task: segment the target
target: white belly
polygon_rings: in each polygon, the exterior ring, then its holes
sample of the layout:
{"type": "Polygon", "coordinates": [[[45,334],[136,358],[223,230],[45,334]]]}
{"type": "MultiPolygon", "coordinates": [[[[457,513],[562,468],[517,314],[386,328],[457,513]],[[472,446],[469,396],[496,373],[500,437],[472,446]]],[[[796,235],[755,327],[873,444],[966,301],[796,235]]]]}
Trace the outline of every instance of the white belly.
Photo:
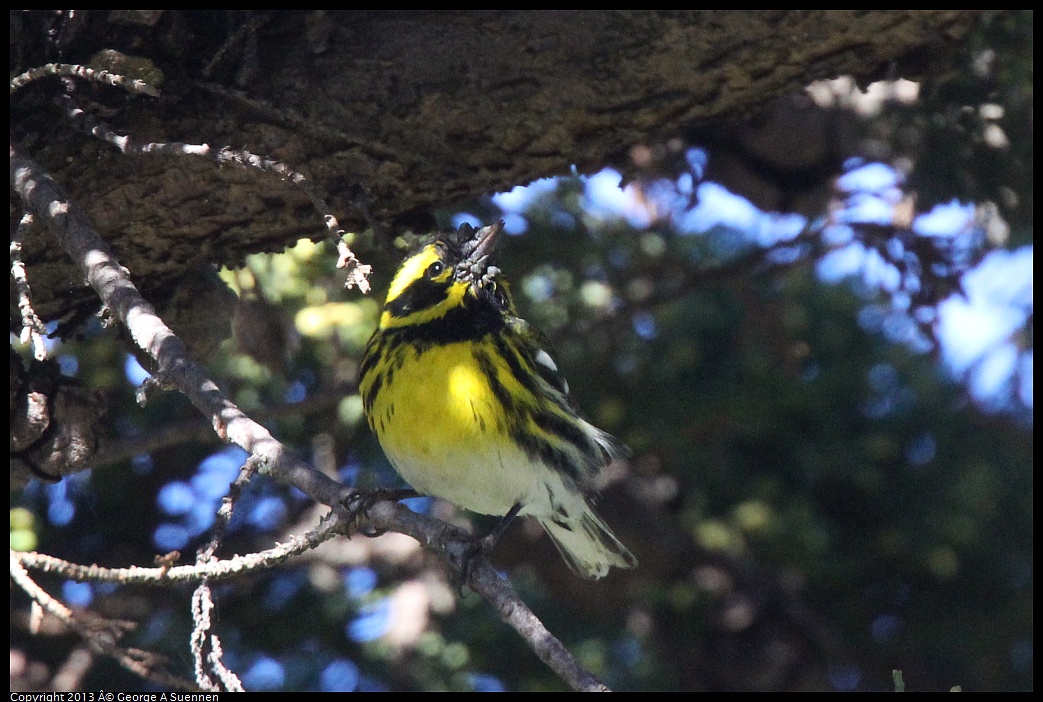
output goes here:
{"type": "Polygon", "coordinates": [[[496,449],[491,446],[479,451],[457,452],[432,451],[424,454],[397,452],[386,450],[389,460],[404,479],[421,493],[441,497],[462,507],[481,514],[504,515],[517,503],[524,504],[522,514],[549,515],[553,513],[550,502],[551,483],[558,482],[557,495],[563,491],[563,485],[540,463],[534,463],[518,449],[496,449]]]}

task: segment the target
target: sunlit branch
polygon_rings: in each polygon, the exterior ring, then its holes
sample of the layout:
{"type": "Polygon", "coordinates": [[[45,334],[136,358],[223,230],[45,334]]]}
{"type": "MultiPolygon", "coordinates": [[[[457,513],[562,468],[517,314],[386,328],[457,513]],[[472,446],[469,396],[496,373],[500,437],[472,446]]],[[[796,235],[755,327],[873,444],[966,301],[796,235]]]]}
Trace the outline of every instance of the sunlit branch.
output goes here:
{"type": "Polygon", "coordinates": [[[80,635],[89,645],[118,661],[120,665],[135,674],[164,686],[177,689],[195,691],[199,689],[190,682],[169,674],[157,668],[160,661],[158,657],[118,646],[115,642],[119,638],[120,628],[117,623],[107,627],[104,622],[88,623],[79,619],[71,610],[50,595],[31,578],[20,561],[16,552],[11,551],[10,566],[11,579],[20,588],[40,607],[80,635]]]}
{"type": "Polygon", "coordinates": [[[32,222],[32,214],[25,214],[21,219],[11,239],[10,246],[11,270],[17,291],[18,305],[22,322],[21,342],[31,344],[34,357],[39,361],[46,359],[47,353],[43,338],[46,334],[46,329],[33,307],[31,292],[24,263],[22,259],[22,247],[25,235],[32,222]]]}
{"type": "Polygon", "coordinates": [[[18,90],[32,82],[41,78],[52,76],[59,76],[76,77],[95,82],[103,83],[135,93],[158,97],[159,91],[145,82],[137,79],[131,79],[103,70],[96,70],[82,65],[50,63],[30,69],[10,80],[10,94],[14,94],[18,90]]]}

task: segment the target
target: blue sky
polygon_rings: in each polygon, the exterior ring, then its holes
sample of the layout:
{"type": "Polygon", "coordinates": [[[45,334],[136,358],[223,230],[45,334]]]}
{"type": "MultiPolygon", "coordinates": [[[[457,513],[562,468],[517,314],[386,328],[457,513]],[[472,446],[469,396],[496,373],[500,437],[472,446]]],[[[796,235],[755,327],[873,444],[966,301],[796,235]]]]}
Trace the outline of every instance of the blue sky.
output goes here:
{"type": "MultiPolygon", "coordinates": [[[[1032,352],[1017,348],[1016,334],[1032,311],[1032,245],[1014,251],[994,250],[962,277],[965,296],[953,295],[938,306],[935,324],[944,363],[955,377],[965,379],[974,396],[987,405],[1003,406],[1011,391],[1018,393],[1025,406],[1032,407],[1032,352]],[[1011,381],[1017,371],[1019,382],[1011,389],[1011,381]]],[[[835,283],[858,277],[868,284],[893,292],[898,288],[899,273],[880,256],[856,243],[848,223],[857,222],[891,223],[895,206],[904,198],[899,176],[885,164],[871,163],[852,167],[837,183],[849,196],[846,208],[836,215],[834,224],[824,234],[834,250],[820,261],[817,271],[823,282],[835,283]]],[[[807,223],[801,216],[763,213],[748,201],[709,181],[696,185],[687,173],[669,188],[648,189],[658,208],[672,213],[680,230],[697,233],[722,225],[748,232],[763,246],[796,236],[807,223]],[[698,205],[686,211],[692,188],[698,188],[698,205]]],[[[592,219],[625,218],[634,228],[648,227],[652,220],[646,201],[631,188],[621,188],[621,174],[608,169],[584,178],[584,213],[592,219]]],[[[922,236],[957,237],[973,226],[974,207],[952,201],[914,219],[913,229],[922,236]]],[[[521,213],[534,198],[556,187],[555,179],[543,179],[495,196],[493,201],[504,210],[507,232],[520,233],[528,227],[521,213]]],[[[900,293],[893,298],[898,308],[909,304],[900,293]]],[[[705,156],[695,151],[690,159],[696,167],[705,156]]]]}

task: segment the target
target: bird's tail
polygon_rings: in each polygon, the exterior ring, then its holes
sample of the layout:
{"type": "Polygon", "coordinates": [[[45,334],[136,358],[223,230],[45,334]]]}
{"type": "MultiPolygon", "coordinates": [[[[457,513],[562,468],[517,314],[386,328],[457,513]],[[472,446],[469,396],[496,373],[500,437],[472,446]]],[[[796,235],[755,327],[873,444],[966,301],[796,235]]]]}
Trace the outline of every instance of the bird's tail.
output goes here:
{"type": "Polygon", "coordinates": [[[619,540],[605,523],[595,512],[589,502],[585,502],[584,509],[580,515],[537,517],[571,570],[585,579],[598,579],[606,575],[611,567],[635,568],[638,560],[619,540]]]}

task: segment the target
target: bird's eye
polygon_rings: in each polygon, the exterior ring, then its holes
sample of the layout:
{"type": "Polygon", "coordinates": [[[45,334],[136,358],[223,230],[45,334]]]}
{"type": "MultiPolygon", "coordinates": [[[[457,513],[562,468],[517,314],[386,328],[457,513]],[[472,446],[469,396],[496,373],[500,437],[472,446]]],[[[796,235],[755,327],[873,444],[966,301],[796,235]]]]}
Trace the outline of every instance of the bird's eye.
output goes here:
{"type": "Polygon", "coordinates": [[[439,261],[434,261],[428,268],[426,273],[428,278],[432,279],[436,277],[442,273],[445,267],[443,263],[439,261]]]}
{"type": "Polygon", "coordinates": [[[504,308],[509,307],[509,299],[505,289],[503,287],[497,286],[493,282],[493,288],[492,292],[495,300],[498,305],[504,308]]]}

